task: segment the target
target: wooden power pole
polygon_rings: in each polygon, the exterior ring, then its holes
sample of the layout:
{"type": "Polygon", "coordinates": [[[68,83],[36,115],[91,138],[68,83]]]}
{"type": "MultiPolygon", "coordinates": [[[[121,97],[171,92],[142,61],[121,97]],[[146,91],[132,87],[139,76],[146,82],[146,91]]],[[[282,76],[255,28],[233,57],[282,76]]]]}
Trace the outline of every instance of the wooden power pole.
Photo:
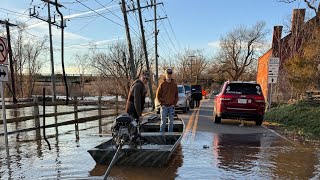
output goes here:
{"type": "Polygon", "coordinates": [[[4,24],[6,27],[7,38],[8,44],[8,50],[9,56],[11,77],[12,91],[13,103],[16,104],[17,102],[16,96],[15,81],[14,75],[13,60],[12,50],[11,45],[10,30],[10,26],[18,26],[16,25],[11,23],[10,24],[8,20],[3,21],[1,20],[0,19],[0,24],[4,24]]]}
{"type": "Polygon", "coordinates": [[[136,78],[136,73],[134,61],[133,50],[131,40],[130,31],[128,21],[127,15],[126,6],[125,0],[121,0],[121,4],[124,20],[126,31],[127,40],[128,44],[129,56],[129,61],[131,69],[131,76],[134,81],[136,78]]]}
{"type": "MultiPolygon", "coordinates": [[[[150,73],[149,61],[148,60],[148,55],[147,50],[145,37],[143,23],[141,10],[140,5],[140,0],[137,0],[138,11],[139,15],[140,26],[142,38],[142,42],[144,51],[145,58],[147,69],[150,73]]],[[[153,93],[152,84],[151,78],[149,78],[149,86],[150,96],[153,110],[155,105],[154,102],[154,97],[153,93]]]]}
{"type": "Polygon", "coordinates": [[[154,10],[154,19],[152,20],[148,20],[144,22],[147,22],[154,21],[154,25],[155,41],[155,58],[156,72],[156,76],[155,81],[157,88],[159,84],[158,83],[159,76],[158,69],[158,56],[159,58],[158,51],[158,37],[157,39],[159,31],[157,28],[157,21],[160,20],[165,19],[168,17],[158,18],[157,17],[157,5],[162,4],[163,6],[163,3],[159,3],[157,4],[156,0],[154,0],[153,4],[154,10]]]}
{"type": "MultiPolygon", "coordinates": [[[[50,50],[50,56],[51,68],[51,72],[52,90],[53,97],[52,100],[53,102],[56,101],[56,91],[55,76],[54,65],[53,50],[52,37],[52,33],[51,24],[53,24],[56,22],[52,22],[51,19],[50,4],[55,5],[55,7],[57,3],[53,2],[49,0],[42,0],[42,1],[47,3],[48,9],[48,19],[44,19],[40,17],[39,18],[39,14],[35,12],[35,7],[33,8],[34,12],[32,13],[31,14],[31,9],[29,15],[36,18],[41,20],[47,22],[49,26],[49,32],[50,50]]],[[[59,6],[63,6],[59,4],[57,5],[59,6]]]]}

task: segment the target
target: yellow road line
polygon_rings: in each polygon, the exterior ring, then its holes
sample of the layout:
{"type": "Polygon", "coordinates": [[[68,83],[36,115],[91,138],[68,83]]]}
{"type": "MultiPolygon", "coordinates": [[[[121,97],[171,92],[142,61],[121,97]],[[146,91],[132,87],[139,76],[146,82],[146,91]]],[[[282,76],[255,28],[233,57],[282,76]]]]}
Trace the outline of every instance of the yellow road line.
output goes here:
{"type": "Polygon", "coordinates": [[[201,106],[202,103],[200,102],[196,116],[192,131],[192,140],[193,142],[196,134],[197,126],[199,118],[199,113],[201,106]]]}
{"type": "Polygon", "coordinates": [[[196,134],[197,126],[199,118],[200,106],[199,106],[195,119],[195,121],[193,125],[192,134],[192,142],[194,139],[196,134]]]}
{"type": "Polygon", "coordinates": [[[195,115],[197,110],[195,108],[194,110],[188,121],[188,123],[185,129],[184,136],[183,134],[182,140],[184,140],[189,132],[193,124],[194,118],[195,115]]]}

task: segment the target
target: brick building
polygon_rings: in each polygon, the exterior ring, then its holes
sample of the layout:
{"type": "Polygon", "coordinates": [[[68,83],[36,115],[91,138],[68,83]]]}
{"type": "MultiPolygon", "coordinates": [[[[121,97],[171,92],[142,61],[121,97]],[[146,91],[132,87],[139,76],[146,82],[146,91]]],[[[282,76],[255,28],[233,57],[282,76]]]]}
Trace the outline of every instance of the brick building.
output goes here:
{"type": "MultiPolygon", "coordinates": [[[[274,26],[273,34],[272,39],[272,47],[263,55],[258,59],[257,82],[261,85],[265,98],[268,99],[270,90],[270,84],[268,84],[268,65],[270,57],[279,57],[280,61],[279,73],[277,83],[273,85],[272,96],[273,102],[276,98],[279,101],[288,101],[292,96],[292,88],[291,88],[288,80],[286,71],[284,68],[284,63],[294,56],[294,54],[302,54],[302,44],[307,41],[311,38],[315,28],[320,28],[319,22],[317,23],[318,20],[314,17],[306,22],[304,21],[306,9],[294,9],[292,16],[292,21],[290,33],[283,37],[282,36],[282,26],[274,26]]],[[[316,16],[320,17],[319,14],[316,16]]]]}

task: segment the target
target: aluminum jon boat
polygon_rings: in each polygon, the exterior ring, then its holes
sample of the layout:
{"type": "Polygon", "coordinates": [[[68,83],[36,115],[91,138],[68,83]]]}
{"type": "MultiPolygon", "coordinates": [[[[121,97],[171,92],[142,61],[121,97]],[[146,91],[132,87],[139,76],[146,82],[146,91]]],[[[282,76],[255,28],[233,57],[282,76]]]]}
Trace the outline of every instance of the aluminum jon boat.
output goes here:
{"type": "MultiPolygon", "coordinates": [[[[154,167],[158,167],[165,166],[168,162],[180,143],[184,132],[185,126],[183,120],[177,116],[175,116],[174,121],[174,128],[173,132],[159,133],[160,121],[160,115],[155,113],[151,113],[143,117],[143,121],[140,126],[140,133],[141,139],[143,143],[139,146],[135,147],[129,144],[123,145],[121,149],[117,155],[115,163],[116,166],[135,166],[154,167]]],[[[88,151],[93,158],[97,164],[110,164],[117,150],[117,146],[114,138],[113,138],[105,142],[88,151]]]]}

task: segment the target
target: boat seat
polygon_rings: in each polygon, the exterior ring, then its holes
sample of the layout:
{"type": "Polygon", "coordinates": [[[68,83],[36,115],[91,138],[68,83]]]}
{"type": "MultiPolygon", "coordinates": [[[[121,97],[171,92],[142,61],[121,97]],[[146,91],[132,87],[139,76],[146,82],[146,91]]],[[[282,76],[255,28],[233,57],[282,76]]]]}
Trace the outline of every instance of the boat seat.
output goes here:
{"type": "Polygon", "coordinates": [[[134,119],[129,115],[125,114],[123,114],[121,115],[116,118],[116,122],[119,123],[132,123],[130,122],[134,119]]]}

